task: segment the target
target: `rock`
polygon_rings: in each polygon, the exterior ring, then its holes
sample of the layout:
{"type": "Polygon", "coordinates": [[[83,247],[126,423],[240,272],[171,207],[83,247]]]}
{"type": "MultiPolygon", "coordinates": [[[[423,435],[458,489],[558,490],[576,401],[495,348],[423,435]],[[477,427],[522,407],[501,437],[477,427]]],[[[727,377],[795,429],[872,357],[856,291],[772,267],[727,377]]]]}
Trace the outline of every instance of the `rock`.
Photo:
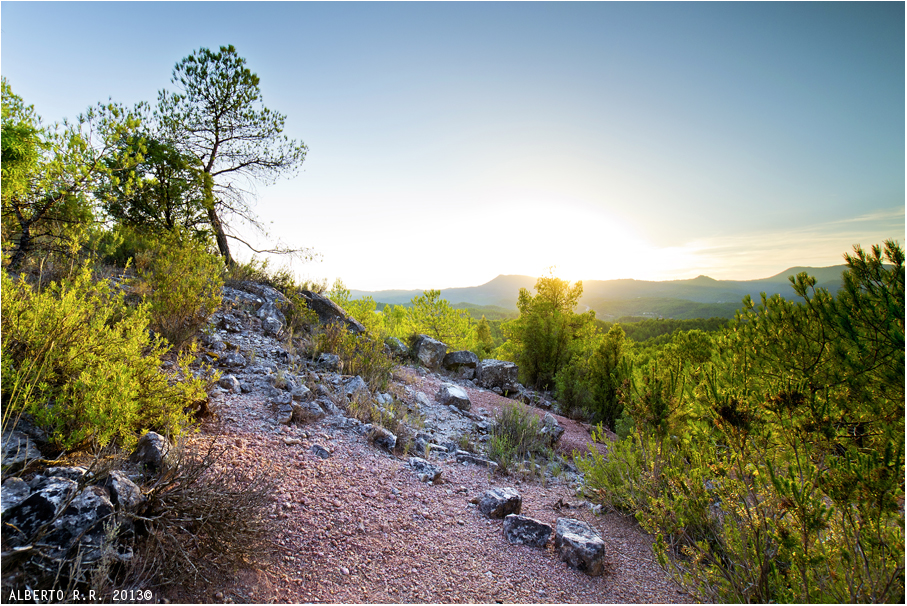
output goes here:
{"type": "Polygon", "coordinates": [[[306,423],[313,422],[324,418],[326,414],[316,401],[311,402],[296,402],[292,403],[292,419],[297,422],[306,423]]]}
{"type": "Polygon", "coordinates": [[[539,433],[548,437],[551,446],[553,445],[558,441],[565,431],[563,427],[559,425],[557,419],[550,413],[546,413],[544,416],[539,433]]]}
{"type": "Polygon", "coordinates": [[[225,314],[221,319],[219,325],[223,330],[235,334],[243,332],[243,321],[232,314],[225,314]]]}
{"type": "Polygon", "coordinates": [[[276,317],[268,317],[261,321],[264,334],[272,336],[278,336],[284,328],[285,325],[280,322],[276,317]]]}
{"type": "Polygon", "coordinates": [[[393,402],[393,397],[386,393],[379,393],[375,399],[377,404],[384,406],[390,406],[393,402]]]}
{"type": "Polygon", "coordinates": [[[0,514],[17,505],[29,496],[31,489],[29,485],[23,479],[16,477],[11,477],[4,481],[0,490],[0,514]]]}
{"type": "MultiPolygon", "coordinates": [[[[79,483],[85,476],[87,472],[86,468],[80,466],[66,467],[59,467],[55,466],[44,470],[43,475],[47,477],[54,477],[65,478],[79,483]]],[[[89,479],[93,476],[89,475],[89,479]]]]}
{"type": "Polygon", "coordinates": [[[384,427],[378,426],[373,426],[370,431],[370,440],[375,446],[391,452],[396,447],[397,437],[384,427]]]}
{"type": "Polygon", "coordinates": [[[42,454],[32,442],[27,435],[19,431],[11,431],[2,435],[2,471],[15,471],[27,467],[30,462],[42,459],[42,454]]]}
{"type": "Polygon", "coordinates": [[[464,389],[452,383],[443,383],[437,395],[437,401],[443,405],[452,405],[461,410],[469,410],[471,406],[471,402],[468,395],[464,389]]]}
{"type": "Polygon", "coordinates": [[[245,357],[241,354],[236,352],[232,352],[220,358],[218,362],[221,367],[245,367],[247,363],[245,357]]]}
{"type": "Polygon", "coordinates": [[[222,376],[218,382],[218,385],[222,388],[226,390],[235,393],[241,392],[239,380],[235,376],[231,374],[227,374],[222,376]]]}
{"type": "Polygon", "coordinates": [[[246,299],[246,302],[253,300],[258,302],[263,301],[269,301],[278,306],[286,306],[289,302],[285,295],[276,289],[266,284],[248,281],[242,283],[242,289],[257,296],[257,298],[246,299]]]}
{"type": "Polygon", "coordinates": [[[349,396],[351,396],[357,392],[361,392],[368,394],[369,390],[367,384],[362,377],[357,375],[357,376],[351,378],[344,382],[344,387],[345,393],[349,396]]]}
{"type": "Polygon", "coordinates": [[[104,485],[108,490],[112,504],[123,510],[130,512],[134,512],[143,504],[147,501],[140,488],[121,471],[117,470],[112,470],[108,476],[104,485]]]}
{"type": "Polygon", "coordinates": [[[551,526],[529,517],[516,514],[510,514],[505,517],[503,528],[504,536],[511,544],[528,545],[536,547],[544,547],[548,541],[553,531],[551,526]]]}
{"type": "Polygon", "coordinates": [[[414,339],[413,348],[413,352],[422,365],[430,369],[434,369],[439,367],[448,349],[447,345],[426,335],[420,335],[414,339]]]}
{"type": "MultiPolygon", "coordinates": [[[[456,454],[455,454],[457,462],[473,464],[491,469],[493,471],[497,469],[498,465],[497,463],[466,451],[460,450],[455,450],[456,454]]],[[[454,448],[456,448],[456,444],[454,444],[454,448]]]]}
{"type": "Polygon", "coordinates": [[[300,289],[299,294],[305,301],[307,306],[317,314],[319,319],[322,324],[338,323],[345,324],[349,331],[358,334],[367,332],[364,326],[346,313],[341,307],[326,297],[314,292],[300,289]]]}
{"type": "Polygon", "coordinates": [[[299,385],[294,387],[291,391],[291,396],[293,400],[298,401],[311,401],[314,399],[314,395],[311,390],[307,387],[303,385],[299,385]]]}
{"type": "Polygon", "coordinates": [[[600,535],[588,524],[579,520],[568,518],[558,518],[555,533],[555,547],[558,551],[561,559],[566,562],[572,567],[591,576],[599,576],[603,573],[604,559],[604,543],[600,535]]]}
{"type": "Polygon", "coordinates": [[[341,372],[343,368],[343,363],[341,359],[338,355],[329,353],[322,353],[317,360],[318,364],[330,372],[341,372]]]}
{"type": "Polygon", "coordinates": [[[159,434],[149,431],[140,438],[135,450],[130,457],[131,462],[138,463],[145,469],[152,472],[160,471],[168,461],[169,456],[171,449],[171,445],[167,439],[159,434]]]}
{"type": "Polygon", "coordinates": [[[479,361],[476,353],[466,350],[447,353],[442,360],[442,366],[449,371],[458,371],[464,368],[473,369],[477,367],[479,361]]]}
{"type": "Polygon", "coordinates": [[[329,415],[333,416],[342,415],[343,411],[328,397],[320,397],[315,400],[322,409],[329,415]]]}
{"type": "Polygon", "coordinates": [[[408,348],[405,343],[396,337],[390,337],[384,341],[389,348],[394,356],[401,358],[407,357],[410,353],[408,348]]]}
{"type": "Polygon", "coordinates": [[[416,457],[410,457],[408,461],[409,465],[418,476],[421,482],[435,482],[439,480],[442,474],[441,469],[422,458],[416,457]]]}
{"type": "Polygon", "coordinates": [[[294,414],[294,406],[288,403],[286,404],[280,404],[277,409],[276,420],[279,425],[288,425],[292,422],[294,414]]]}
{"type": "Polygon", "coordinates": [[[418,406],[422,408],[429,408],[432,406],[432,402],[428,396],[422,392],[417,392],[414,397],[418,406]]]}
{"type": "Polygon", "coordinates": [[[330,458],[331,454],[328,450],[317,444],[311,445],[311,452],[317,456],[322,459],[326,459],[330,458]]]}
{"type": "Polygon", "coordinates": [[[280,407],[287,406],[292,403],[292,395],[287,392],[274,389],[276,390],[269,392],[270,398],[271,403],[280,407]]]}
{"type": "Polygon", "coordinates": [[[40,528],[48,526],[41,542],[51,548],[50,557],[60,558],[78,543],[83,562],[94,562],[100,557],[105,536],[104,525],[112,516],[114,509],[106,490],[99,486],[90,486],[79,492],[75,481],[59,477],[48,478],[45,485],[9,509],[4,516],[4,536],[14,545],[30,540],[40,528]]]}
{"type": "MultiPolygon", "coordinates": [[[[241,290],[225,286],[223,289],[223,299],[239,306],[245,306],[257,308],[265,301],[260,296],[241,290]]],[[[245,284],[253,284],[248,282],[245,284]]]]}
{"type": "Polygon", "coordinates": [[[485,492],[479,500],[478,507],[481,512],[491,518],[503,518],[509,514],[520,514],[522,503],[522,499],[518,492],[511,488],[494,488],[485,492]]]}
{"type": "Polygon", "coordinates": [[[512,392],[518,391],[518,368],[515,363],[510,362],[490,359],[480,361],[476,368],[476,383],[481,387],[488,389],[498,388],[503,391],[512,392]]]}

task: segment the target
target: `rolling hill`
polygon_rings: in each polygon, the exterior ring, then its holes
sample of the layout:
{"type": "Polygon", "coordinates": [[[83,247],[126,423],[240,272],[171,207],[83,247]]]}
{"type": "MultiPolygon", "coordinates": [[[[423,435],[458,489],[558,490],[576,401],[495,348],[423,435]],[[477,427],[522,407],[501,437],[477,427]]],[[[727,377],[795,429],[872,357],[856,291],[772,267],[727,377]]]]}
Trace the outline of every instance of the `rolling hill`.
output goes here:
{"type": "MultiPolygon", "coordinates": [[[[757,301],[762,292],[790,297],[795,296],[788,278],[804,271],[817,278],[817,285],[835,293],[840,288],[842,272],[847,268],[844,264],[825,268],[794,267],[767,278],[746,281],[716,280],[706,276],[683,280],[663,281],[648,281],[628,279],[583,281],[584,291],[578,311],[595,310],[598,317],[603,318],[635,315],[651,317],[656,316],[678,318],[711,317],[732,317],[744,296],[749,295],[757,301]]],[[[532,292],[537,278],[517,275],[501,275],[481,286],[445,289],[441,290],[441,297],[454,304],[467,304],[473,306],[495,306],[515,310],[519,290],[524,287],[532,292]]],[[[389,304],[405,304],[423,293],[418,290],[352,291],[350,296],[357,298],[369,296],[378,302],[389,304]]]]}

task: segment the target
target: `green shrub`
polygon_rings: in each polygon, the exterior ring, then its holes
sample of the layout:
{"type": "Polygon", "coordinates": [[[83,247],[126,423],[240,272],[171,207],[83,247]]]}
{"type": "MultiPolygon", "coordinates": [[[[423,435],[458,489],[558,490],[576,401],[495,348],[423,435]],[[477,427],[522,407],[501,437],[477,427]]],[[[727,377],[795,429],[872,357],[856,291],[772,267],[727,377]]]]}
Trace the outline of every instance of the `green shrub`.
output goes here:
{"type": "Polygon", "coordinates": [[[592,452],[576,461],[585,474],[587,495],[620,510],[634,512],[641,525],[655,536],[654,548],[660,563],[699,600],[711,602],[807,603],[904,602],[904,253],[894,241],[868,251],[856,248],[843,277],[844,287],[833,296],[804,273],[790,281],[801,302],[763,295],[758,306],[747,297],[736,319],[716,338],[696,330],[677,334],[653,356],[641,381],[633,375],[621,390],[625,413],[635,422],[628,436],[613,445],[606,458],[592,452]]]}
{"type": "Polygon", "coordinates": [[[14,279],[2,271],[2,354],[3,424],[5,428],[25,412],[32,415],[36,423],[47,430],[53,443],[64,450],[92,444],[104,445],[113,440],[128,448],[133,444],[142,430],[151,429],[174,435],[181,433],[190,421],[184,407],[206,399],[204,380],[195,378],[188,368],[189,355],[180,357],[168,373],[161,370],[161,358],[168,349],[162,341],[149,339],[147,327],[150,316],[146,305],[133,310],[124,306],[122,293],[111,293],[108,281],[92,283],[90,267],[86,266],[69,281],[52,283],[39,293],[21,279],[14,279]]]}
{"type": "Polygon", "coordinates": [[[525,460],[540,457],[547,459],[552,455],[548,436],[541,433],[541,425],[537,416],[527,410],[525,406],[514,403],[504,408],[496,418],[494,427],[486,446],[486,453],[492,461],[497,462],[502,472],[508,473],[512,468],[525,460]]]}
{"type": "Polygon", "coordinates": [[[223,266],[220,258],[208,252],[204,244],[174,232],[152,242],[147,254],[138,256],[136,263],[139,276],[135,284],[141,291],[145,292],[151,317],[151,327],[178,349],[195,336],[221,304],[223,266]]]}
{"type": "Polygon", "coordinates": [[[315,355],[324,352],[337,354],[344,363],[344,373],[352,375],[359,375],[375,390],[385,390],[392,375],[395,363],[387,351],[383,342],[366,334],[353,334],[343,324],[331,323],[322,328],[316,338],[315,355]]]}

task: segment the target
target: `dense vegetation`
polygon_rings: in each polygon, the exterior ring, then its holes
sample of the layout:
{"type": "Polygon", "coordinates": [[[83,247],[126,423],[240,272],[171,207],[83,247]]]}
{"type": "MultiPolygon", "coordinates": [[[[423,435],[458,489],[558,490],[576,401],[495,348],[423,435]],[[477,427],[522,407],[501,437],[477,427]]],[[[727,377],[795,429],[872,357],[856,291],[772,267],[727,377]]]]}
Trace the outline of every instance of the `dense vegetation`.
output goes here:
{"type": "MultiPolygon", "coordinates": [[[[197,576],[202,561],[208,569],[227,569],[265,557],[272,480],[266,468],[247,476],[216,467],[224,449],[211,447],[207,454],[186,450],[183,438],[207,410],[208,389],[219,376],[198,359],[195,341],[220,305],[223,284],[255,273],[261,266],[235,264],[227,244],[231,220],[257,224],[246,197],[248,182],[294,171],[304,158],[305,146],[282,136],[283,116],[261,106],[258,80],[232,46],[216,52],[202,49],[176,64],[173,81],[178,93],[162,91],[154,111],[144,102],[131,109],[110,102],[90,109],[75,120],[48,126],[2,78],[2,336],[2,426],[4,434],[17,428],[47,437],[41,453],[60,466],[73,456],[93,461],[88,476],[100,481],[123,461],[142,434],[153,429],[172,439],[175,447],[169,464],[142,489],[147,498],[134,526],[124,517],[104,529],[109,540],[125,541],[135,557],[118,563],[109,549],[99,561],[83,562],[78,541],[61,555],[43,545],[48,525],[28,537],[4,523],[3,576],[14,567],[27,588],[96,590],[98,599],[110,600],[117,583],[137,588],[183,583],[197,576]],[[16,550],[7,550],[9,536],[16,535],[16,550]]],[[[312,318],[299,306],[286,311],[293,328],[309,328],[312,318]]],[[[279,272],[269,277],[291,294],[299,287],[279,272]]],[[[38,459],[17,474],[39,471],[51,461],[38,459]]]]}
{"type": "Polygon", "coordinates": [[[620,511],[631,513],[657,538],[656,549],[663,564],[703,599],[725,602],[902,602],[904,595],[904,254],[895,242],[887,242],[883,253],[881,247],[848,255],[844,288],[832,297],[804,273],[792,280],[801,302],[765,296],[758,305],[747,299],[729,327],[717,333],[680,333],[659,351],[640,361],[625,353],[626,367],[614,363],[611,377],[621,380],[615,399],[623,411],[617,425],[623,438],[612,446],[606,459],[592,451],[577,462],[586,474],[588,495],[620,511]]]}

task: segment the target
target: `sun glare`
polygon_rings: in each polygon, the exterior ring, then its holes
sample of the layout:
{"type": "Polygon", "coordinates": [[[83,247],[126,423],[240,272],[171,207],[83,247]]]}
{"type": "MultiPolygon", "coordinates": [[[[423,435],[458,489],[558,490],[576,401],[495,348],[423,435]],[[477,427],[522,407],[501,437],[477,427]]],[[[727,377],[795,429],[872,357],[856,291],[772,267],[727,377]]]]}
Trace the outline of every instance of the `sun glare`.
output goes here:
{"type": "Polygon", "coordinates": [[[502,248],[511,248],[500,258],[509,258],[513,269],[507,272],[529,275],[544,275],[552,265],[558,277],[568,280],[601,280],[625,278],[651,279],[665,268],[658,261],[657,250],[635,232],[631,226],[603,211],[563,204],[524,204],[518,212],[510,213],[507,223],[511,226],[513,238],[505,238],[501,243],[502,248]]]}

